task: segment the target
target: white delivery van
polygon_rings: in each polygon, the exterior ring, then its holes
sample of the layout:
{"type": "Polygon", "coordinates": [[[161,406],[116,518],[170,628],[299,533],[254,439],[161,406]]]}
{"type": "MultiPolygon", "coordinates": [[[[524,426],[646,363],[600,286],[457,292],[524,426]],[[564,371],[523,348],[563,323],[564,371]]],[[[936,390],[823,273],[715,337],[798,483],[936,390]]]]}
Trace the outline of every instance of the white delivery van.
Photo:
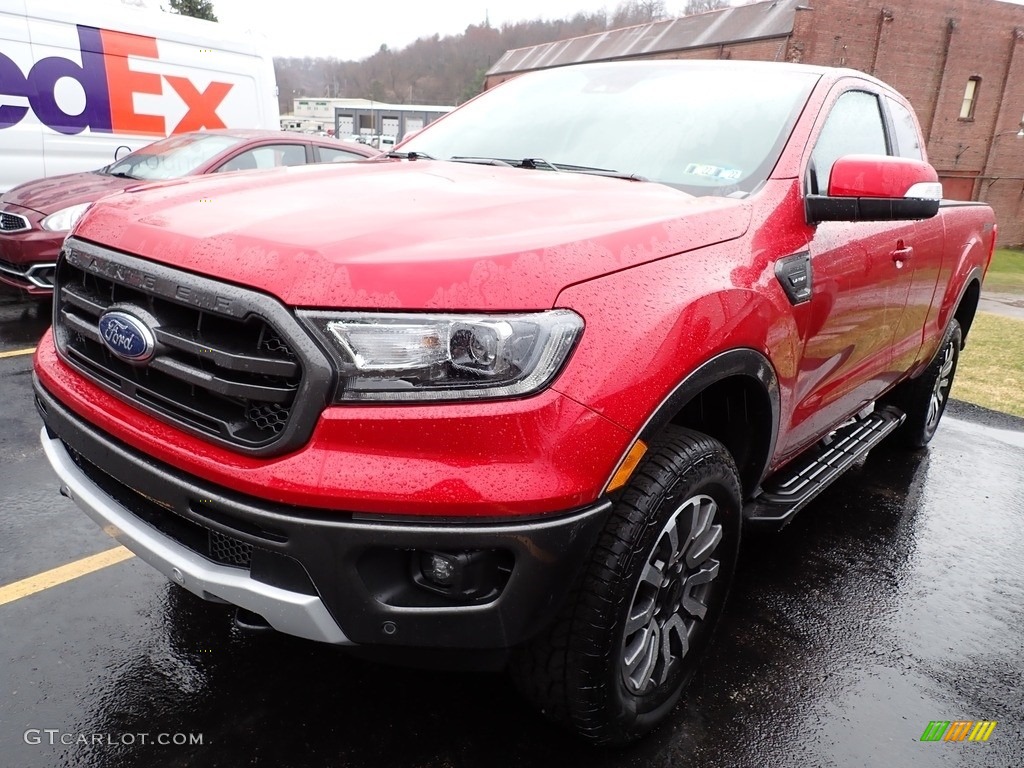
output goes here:
{"type": "Polygon", "coordinates": [[[97,168],[112,162],[118,146],[134,150],[164,136],[206,128],[279,128],[277,92],[272,60],[261,40],[214,23],[111,0],[72,2],[65,0],[0,0],[0,193],[28,180],[97,168]]]}

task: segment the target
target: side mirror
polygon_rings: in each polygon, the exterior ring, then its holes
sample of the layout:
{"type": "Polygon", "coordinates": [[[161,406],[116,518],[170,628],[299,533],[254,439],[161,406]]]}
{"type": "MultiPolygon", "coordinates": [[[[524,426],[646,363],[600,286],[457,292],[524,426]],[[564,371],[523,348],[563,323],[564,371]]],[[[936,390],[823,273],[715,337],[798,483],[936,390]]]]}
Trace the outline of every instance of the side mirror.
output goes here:
{"type": "Polygon", "coordinates": [[[114,161],[117,162],[125,156],[131,153],[131,148],[125,145],[120,145],[122,146],[117,147],[114,154],[114,161]]]}
{"type": "Polygon", "coordinates": [[[805,201],[807,219],[810,224],[825,221],[880,221],[919,220],[933,217],[937,214],[942,196],[942,187],[934,168],[925,162],[904,158],[885,156],[852,155],[839,158],[833,165],[827,195],[807,195],[805,201]]]}

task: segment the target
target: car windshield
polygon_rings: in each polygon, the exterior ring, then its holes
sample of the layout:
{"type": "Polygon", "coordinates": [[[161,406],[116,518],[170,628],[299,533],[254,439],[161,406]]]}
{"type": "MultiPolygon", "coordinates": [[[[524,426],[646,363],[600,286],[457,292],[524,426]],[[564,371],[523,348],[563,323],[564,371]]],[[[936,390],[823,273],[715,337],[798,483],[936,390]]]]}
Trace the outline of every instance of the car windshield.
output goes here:
{"type": "Polygon", "coordinates": [[[604,172],[664,183],[696,195],[722,195],[750,193],[767,179],[818,75],[800,70],[715,62],[634,62],[567,67],[520,75],[446,117],[401,146],[402,151],[444,160],[459,159],[469,162],[502,161],[522,167],[553,171],[604,172]]]}
{"type": "Polygon", "coordinates": [[[189,175],[221,152],[244,141],[243,138],[218,134],[207,134],[196,133],[175,136],[156,142],[128,155],[103,169],[103,173],[145,180],[159,180],[172,179],[189,175]]]}

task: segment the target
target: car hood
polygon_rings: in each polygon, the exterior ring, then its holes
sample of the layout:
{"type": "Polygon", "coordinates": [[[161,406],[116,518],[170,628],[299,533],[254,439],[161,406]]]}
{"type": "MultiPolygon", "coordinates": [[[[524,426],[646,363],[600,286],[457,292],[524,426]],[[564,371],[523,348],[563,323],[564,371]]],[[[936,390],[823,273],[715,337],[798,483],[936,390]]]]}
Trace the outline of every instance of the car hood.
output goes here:
{"type": "Polygon", "coordinates": [[[2,198],[3,202],[35,211],[45,216],[67,207],[82,203],[92,202],[103,196],[123,189],[139,182],[133,179],[127,179],[106,175],[93,171],[61,175],[32,181],[18,186],[3,194],[2,198]]]}
{"type": "Polygon", "coordinates": [[[75,229],[76,236],[149,259],[264,290],[292,306],[370,308],[511,310],[549,308],[564,287],[602,274],[737,237],[745,233],[751,217],[748,201],[710,197],[696,198],[664,185],[578,174],[419,160],[294,168],[193,179],[131,189],[92,208],[75,229]]]}

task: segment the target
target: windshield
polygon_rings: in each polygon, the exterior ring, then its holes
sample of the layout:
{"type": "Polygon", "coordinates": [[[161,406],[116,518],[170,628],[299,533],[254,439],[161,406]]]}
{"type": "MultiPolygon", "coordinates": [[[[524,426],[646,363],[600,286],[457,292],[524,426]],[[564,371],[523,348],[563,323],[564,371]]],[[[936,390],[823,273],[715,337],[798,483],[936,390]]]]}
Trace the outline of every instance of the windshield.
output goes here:
{"type": "Polygon", "coordinates": [[[193,133],[174,136],[151,144],[106,167],[102,172],[111,175],[121,175],[142,180],[161,180],[177,178],[191,174],[221,152],[244,141],[245,139],[226,135],[193,133]]]}
{"type": "Polygon", "coordinates": [[[497,88],[441,120],[401,146],[402,150],[440,159],[500,159],[520,166],[525,158],[543,159],[524,166],[545,170],[605,170],[667,184],[696,195],[726,195],[753,191],[768,177],[818,75],[798,70],[727,62],[630,62],[566,67],[525,74],[497,88]]]}

